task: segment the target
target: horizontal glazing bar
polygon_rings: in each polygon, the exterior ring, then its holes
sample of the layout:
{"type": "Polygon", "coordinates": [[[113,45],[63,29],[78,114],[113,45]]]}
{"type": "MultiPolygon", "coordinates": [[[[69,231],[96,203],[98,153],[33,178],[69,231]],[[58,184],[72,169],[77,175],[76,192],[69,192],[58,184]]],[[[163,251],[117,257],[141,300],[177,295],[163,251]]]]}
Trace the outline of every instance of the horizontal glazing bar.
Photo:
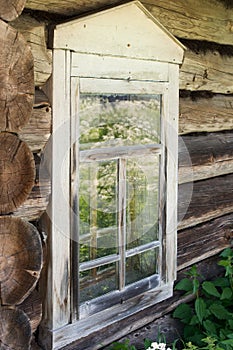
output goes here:
{"type": "Polygon", "coordinates": [[[80,162],[89,162],[105,160],[114,159],[124,158],[128,158],[134,156],[144,156],[154,154],[161,154],[161,150],[162,148],[160,144],[152,144],[150,145],[142,145],[126,146],[122,146],[105,148],[93,149],[84,151],[80,151],[80,162]]]}
{"type": "Polygon", "coordinates": [[[131,249],[127,251],[126,252],[126,258],[139,254],[144,252],[155,248],[160,247],[161,243],[159,241],[155,241],[136,247],[131,249]]]}
{"type": "Polygon", "coordinates": [[[109,264],[120,260],[120,259],[119,255],[115,254],[113,254],[108,256],[107,256],[93,260],[86,262],[80,264],[79,267],[79,272],[84,271],[95,268],[101,266],[109,264]]]}

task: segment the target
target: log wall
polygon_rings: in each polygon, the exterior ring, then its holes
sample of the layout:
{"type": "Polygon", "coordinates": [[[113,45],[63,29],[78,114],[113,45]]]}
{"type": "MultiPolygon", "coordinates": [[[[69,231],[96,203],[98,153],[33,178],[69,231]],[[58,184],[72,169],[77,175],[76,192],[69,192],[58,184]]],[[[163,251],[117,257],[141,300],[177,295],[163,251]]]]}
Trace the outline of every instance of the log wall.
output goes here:
{"type": "MultiPolygon", "coordinates": [[[[233,11],[224,7],[220,0],[176,0],[144,0],[143,3],[156,18],[179,39],[184,39],[187,47],[183,64],[180,70],[180,116],[179,131],[180,135],[179,146],[179,220],[178,243],[178,280],[184,271],[193,264],[204,266],[223,249],[232,243],[233,231],[233,85],[232,80],[233,68],[233,11]]],[[[52,61],[51,52],[46,46],[48,25],[57,23],[59,16],[76,16],[87,10],[100,8],[111,3],[104,0],[81,1],[53,0],[34,1],[27,0],[25,12],[11,24],[23,32],[31,48],[34,55],[36,96],[32,116],[26,126],[18,134],[29,146],[34,154],[37,167],[36,181],[28,200],[13,214],[29,221],[38,221],[48,205],[50,192],[49,174],[45,172],[43,177],[39,177],[44,148],[51,133],[51,106],[42,90],[46,91],[45,84],[51,73],[52,61]]],[[[123,334],[122,326],[118,329],[106,330],[105,344],[129,332],[137,329],[171,311],[177,304],[179,298],[176,294],[171,300],[165,301],[158,307],[154,308],[149,315],[140,314],[130,320],[130,328],[125,326],[123,334]]],[[[100,334],[94,334],[90,340],[85,340],[85,344],[100,343],[100,334]]],[[[79,344],[83,349],[88,349],[88,345],[79,344]]],[[[208,269],[207,277],[211,277],[211,273],[208,269]]],[[[112,0],[111,4],[119,2],[112,0]]]]}

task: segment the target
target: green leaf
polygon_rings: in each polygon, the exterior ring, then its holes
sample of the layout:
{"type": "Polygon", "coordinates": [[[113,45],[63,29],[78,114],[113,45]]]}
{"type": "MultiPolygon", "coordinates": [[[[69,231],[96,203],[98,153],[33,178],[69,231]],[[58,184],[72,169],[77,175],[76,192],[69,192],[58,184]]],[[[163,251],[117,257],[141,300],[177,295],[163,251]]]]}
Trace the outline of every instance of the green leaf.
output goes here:
{"type": "Polygon", "coordinates": [[[233,330],[233,319],[230,319],[227,321],[231,330],[233,330]]]}
{"type": "Polygon", "coordinates": [[[182,279],[180,282],[179,281],[175,287],[175,290],[182,290],[192,293],[193,288],[193,284],[191,280],[187,278],[182,279]]]}
{"type": "Polygon", "coordinates": [[[173,317],[175,318],[179,318],[183,323],[187,324],[189,323],[192,316],[192,310],[190,306],[184,303],[183,303],[179,305],[178,306],[173,313],[173,317]]]}
{"type": "Polygon", "coordinates": [[[221,320],[227,319],[229,318],[229,314],[226,308],[223,308],[225,307],[220,304],[214,303],[209,307],[210,312],[217,318],[221,320]]]}
{"type": "Polygon", "coordinates": [[[229,285],[229,279],[225,277],[218,277],[220,278],[216,278],[213,282],[216,287],[228,287],[229,285]]]}
{"type": "Polygon", "coordinates": [[[199,288],[200,284],[200,283],[198,279],[194,279],[193,282],[193,294],[196,294],[199,288]]]}
{"type": "Polygon", "coordinates": [[[205,329],[207,332],[208,333],[211,335],[216,335],[217,333],[216,328],[214,323],[209,320],[205,320],[204,322],[203,320],[203,325],[205,329]]]}
{"type": "Polygon", "coordinates": [[[232,257],[233,257],[233,250],[230,248],[226,248],[220,255],[220,256],[225,258],[232,257]]]}
{"type": "Polygon", "coordinates": [[[197,298],[195,302],[195,310],[199,321],[201,324],[206,315],[206,305],[203,299],[201,298],[197,298]]]}
{"type": "Polygon", "coordinates": [[[199,324],[199,320],[197,316],[198,315],[193,315],[193,316],[190,321],[189,324],[191,325],[195,325],[199,324]]]}
{"type": "Polygon", "coordinates": [[[202,286],[205,291],[206,292],[210,295],[220,298],[221,295],[220,294],[213,283],[211,282],[205,281],[207,282],[203,282],[202,285],[202,286]]]}
{"type": "Polygon", "coordinates": [[[150,347],[152,342],[153,341],[147,338],[145,339],[144,340],[144,346],[146,349],[150,347]]]}
{"type": "Polygon", "coordinates": [[[231,288],[227,287],[228,288],[224,288],[220,299],[222,300],[227,299],[231,299],[233,294],[231,288]]]}

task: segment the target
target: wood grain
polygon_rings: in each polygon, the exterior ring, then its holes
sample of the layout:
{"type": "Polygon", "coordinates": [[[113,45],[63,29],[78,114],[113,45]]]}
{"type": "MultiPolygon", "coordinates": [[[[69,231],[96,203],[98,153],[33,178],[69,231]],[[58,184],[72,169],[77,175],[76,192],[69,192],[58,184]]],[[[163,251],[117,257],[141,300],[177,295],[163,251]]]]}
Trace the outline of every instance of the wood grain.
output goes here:
{"type": "Polygon", "coordinates": [[[194,0],[196,1],[188,0],[178,0],[174,1],[170,0],[142,0],[145,7],[172,33],[179,38],[183,38],[203,40],[232,45],[233,17],[232,10],[225,7],[220,1],[214,0],[194,0]]]}
{"type": "Polygon", "coordinates": [[[233,174],[229,174],[229,175],[212,178],[211,179],[194,182],[193,189],[188,182],[179,186],[178,210],[179,214],[179,221],[178,228],[181,229],[194,226],[200,223],[205,222],[223,215],[233,212],[233,174]],[[192,195],[190,199],[190,189],[192,195]]]}
{"type": "Polygon", "coordinates": [[[15,210],[26,200],[30,193],[34,184],[35,176],[35,167],[33,155],[27,145],[15,135],[7,132],[2,132],[0,135],[0,191],[1,195],[0,200],[0,214],[5,214],[13,212],[15,210]]]}
{"type": "Polygon", "coordinates": [[[178,270],[180,270],[216,254],[220,252],[224,249],[229,246],[231,241],[233,238],[233,228],[232,224],[233,220],[233,214],[231,214],[224,216],[218,218],[194,227],[184,230],[180,231],[178,235],[178,270]]]}
{"type": "Polygon", "coordinates": [[[223,132],[221,133],[213,133],[193,135],[184,135],[179,138],[179,184],[186,182],[196,181],[228,174],[233,173],[233,132],[223,132]]]}
{"type": "Polygon", "coordinates": [[[35,288],[32,292],[18,307],[21,310],[28,316],[31,328],[32,333],[34,333],[38,327],[41,321],[42,317],[42,302],[39,294],[37,290],[35,288]]]}
{"type": "Polygon", "coordinates": [[[11,21],[18,17],[22,12],[26,3],[26,0],[10,0],[4,1],[6,0],[1,0],[0,3],[0,18],[6,21],[11,21]]]}
{"type": "Polygon", "coordinates": [[[180,70],[180,89],[184,89],[194,91],[210,91],[218,93],[229,94],[233,94],[233,85],[232,78],[233,70],[232,65],[233,61],[233,57],[225,56],[220,55],[220,53],[216,51],[212,52],[208,50],[206,53],[199,51],[195,51],[187,50],[185,53],[185,58],[180,70]]]}
{"type": "Polygon", "coordinates": [[[1,290],[1,303],[4,305],[15,305],[23,302],[34,288],[39,278],[42,266],[42,250],[40,237],[36,228],[32,225],[20,219],[9,216],[0,216],[0,235],[2,244],[0,256],[1,268],[0,276],[1,290]]]}
{"type": "Polygon", "coordinates": [[[23,311],[13,307],[0,307],[0,344],[1,350],[18,349],[23,350],[27,350],[30,348],[31,334],[31,329],[29,321],[27,316],[23,311]]]}
{"type": "Polygon", "coordinates": [[[226,96],[228,95],[217,94],[212,96],[211,98],[199,98],[194,95],[192,99],[192,97],[180,98],[180,105],[179,128],[179,133],[184,134],[196,132],[213,132],[225,130],[233,130],[233,120],[232,116],[233,112],[233,95],[226,96]]]}
{"type": "Polygon", "coordinates": [[[35,86],[42,86],[47,80],[51,74],[52,70],[52,55],[51,51],[47,49],[46,40],[47,34],[46,27],[48,23],[45,21],[39,21],[33,17],[27,14],[23,14],[10,24],[23,35],[31,50],[33,56],[34,62],[34,76],[35,86]]]}
{"type": "Polygon", "coordinates": [[[33,58],[31,51],[24,38],[17,30],[0,20],[0,47],[3,48],[0,52],[0,130],[16,132],[22,125],[26,124],[31,115],[32,111],[34,95],[34,85],[33,58]]]}

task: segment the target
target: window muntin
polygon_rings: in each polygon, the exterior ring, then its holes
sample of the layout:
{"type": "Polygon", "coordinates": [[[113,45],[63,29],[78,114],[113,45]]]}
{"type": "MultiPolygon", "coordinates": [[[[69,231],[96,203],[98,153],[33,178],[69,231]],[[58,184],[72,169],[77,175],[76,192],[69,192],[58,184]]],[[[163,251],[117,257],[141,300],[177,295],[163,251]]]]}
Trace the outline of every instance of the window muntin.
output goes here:
{"type": "Polygon", "coordinates": [[[79,147],[79,244],[79,288],[80,318],[93,314],[93,310],[101,310],[128,299],[142,292],[158,286],[162,278],[161,274],[162,248],[161,239],[162,235],[161,228],[162,208],[161,185],[163,176],[164,154],[161,138],[162,112],[163,99],[162,94],[128,93],[105,93],[104,94],[90,93],[81,93],[79,101],[79,123],[80,128],[79,147]]]}

